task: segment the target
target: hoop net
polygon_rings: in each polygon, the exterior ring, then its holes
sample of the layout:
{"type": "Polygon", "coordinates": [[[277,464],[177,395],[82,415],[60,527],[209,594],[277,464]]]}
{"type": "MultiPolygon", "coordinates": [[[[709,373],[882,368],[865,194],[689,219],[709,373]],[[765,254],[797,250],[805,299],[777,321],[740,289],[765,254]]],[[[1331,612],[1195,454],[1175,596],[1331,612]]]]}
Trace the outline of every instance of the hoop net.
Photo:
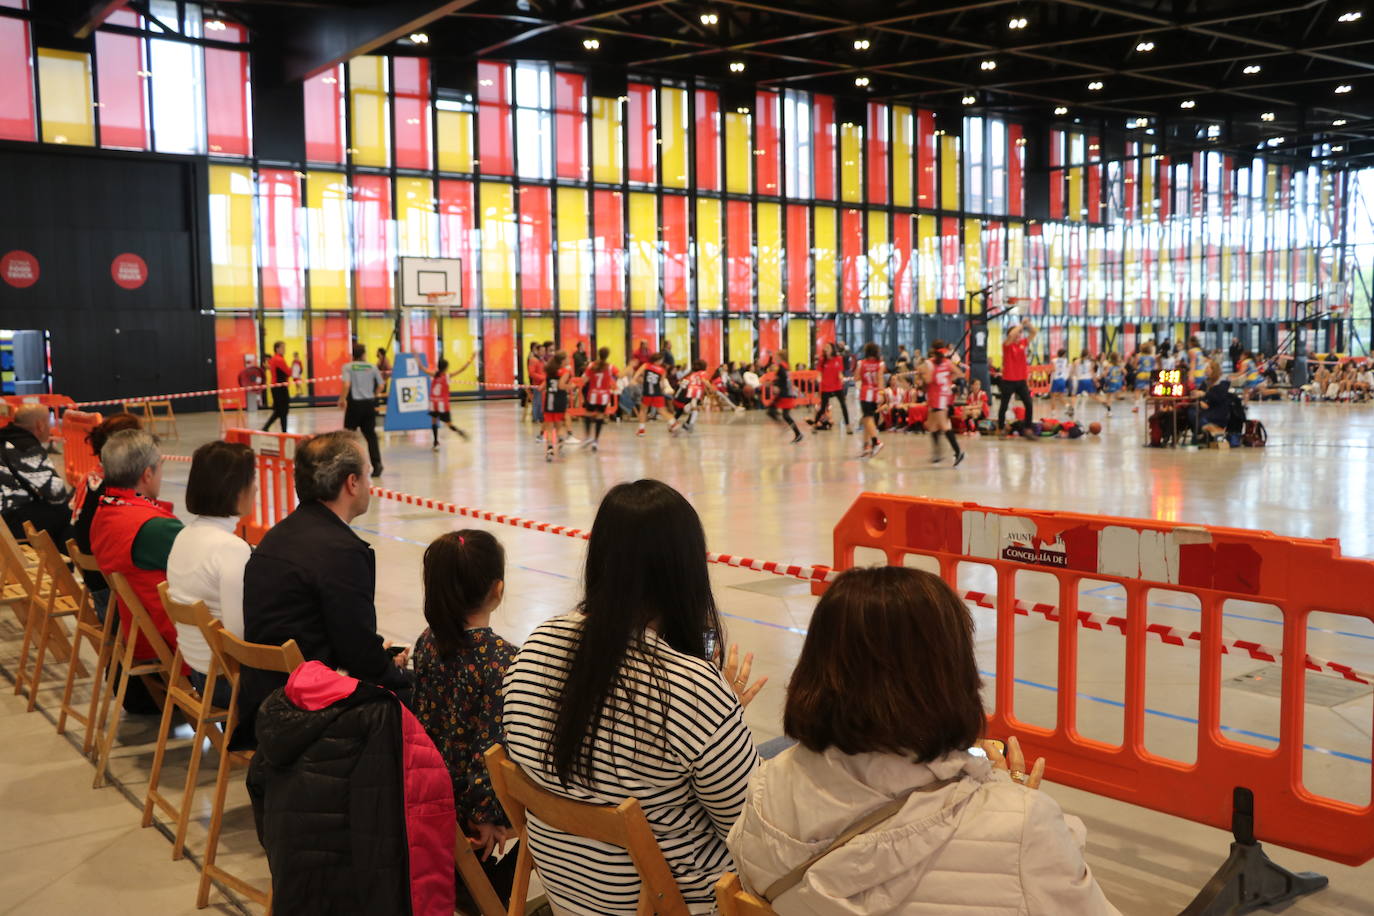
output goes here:
{"type": "Polygon", "coordinates": [[[450,307],[456,300],[456,295],[450,291],[436,291],[423,294],[428,304],[429,308],[433,309],[437,317],[449,317],[450,307]]]}
{"type": "Polygon", "coordinates": [[[1343,281],[1338,281],[1327,284],[1323,292],[1323,303],[1332,317],[1339,318],[1347,317],[1351,311],[1351,302],[1348,293],[1348,284],[1343,281]]]}

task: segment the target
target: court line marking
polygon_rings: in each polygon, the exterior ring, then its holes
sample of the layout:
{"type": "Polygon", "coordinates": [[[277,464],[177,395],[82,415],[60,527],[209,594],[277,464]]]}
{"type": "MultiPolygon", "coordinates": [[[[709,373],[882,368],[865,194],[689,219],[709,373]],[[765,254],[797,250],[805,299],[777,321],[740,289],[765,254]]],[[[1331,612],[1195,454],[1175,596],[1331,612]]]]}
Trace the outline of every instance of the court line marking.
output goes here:
{"type": "MultiPolygon", "coordinates": [[[[1374,640],[1374,635],[1337,630],[1309,625],[1306,629],[1310,632],[1317,632],[1370,640],[1374,640]]],[[[1106,600],[1125,602],[1126,599],[1118,595],[1100,595],[1101,592],[1121,588],[1113,583],[1079,593],[1083,595],[1098,595],[1106,600]]],[[[1223,611],[1221,616],[1244,620],[1282,626],[1283,621],[1223,611]]],[[[1182,610],[1197,614],[1201,613],[1200,608],[1156,602],[1148,602],[1148,607],[1182,610]]]]}

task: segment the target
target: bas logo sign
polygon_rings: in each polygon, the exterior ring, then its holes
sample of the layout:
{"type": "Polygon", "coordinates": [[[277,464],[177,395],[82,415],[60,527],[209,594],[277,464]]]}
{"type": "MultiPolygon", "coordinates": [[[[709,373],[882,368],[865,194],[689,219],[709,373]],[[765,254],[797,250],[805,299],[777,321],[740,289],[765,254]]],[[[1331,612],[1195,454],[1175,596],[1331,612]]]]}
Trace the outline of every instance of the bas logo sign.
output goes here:
{"type": "Polygon", "coordinates": [[[9,285],[16,288],[26,288],[35,284],[39,278],[39,263],[36,257],[28,252],[21,250],[12,250],[0,257],[0,278],[9,285]]]}

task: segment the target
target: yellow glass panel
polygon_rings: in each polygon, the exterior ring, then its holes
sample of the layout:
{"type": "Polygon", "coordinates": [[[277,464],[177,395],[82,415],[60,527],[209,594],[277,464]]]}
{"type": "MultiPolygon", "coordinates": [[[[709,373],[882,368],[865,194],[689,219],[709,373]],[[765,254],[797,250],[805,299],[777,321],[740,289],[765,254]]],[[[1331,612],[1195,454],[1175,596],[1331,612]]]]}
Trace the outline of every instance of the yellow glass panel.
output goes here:
{"type": "Polygon", "coordinates": [[[938,225],[936,216],[928,214],[920,214],[917,219],[918,275],[919,312],[924,313],[936,313],[938,306],[938,299],[940,270],[938,225]]]}
{"type": "Polygon", "coordinates": [[[1130,226],[1124,231],[1123,251],[1122,255],[1124,275],[1124,298],[1127,312],[1131,311],[1131,304],[1139,302],[1142,294],[1142,273],[1139,266],[1140,257],[1138,253],[1140,234],[1138,227],[1130,226]]]}
{"type": "Polygon", "coordinates": [[[593,161],[593,181],[618,184],[622,181],[623,165],[623,155],[621,125],[621,106],[617,99],[600,97],[591,97],[591,153],[593,161]]]}
{"type": "Polygon", "coordinates": [[[839,127],[841,200],[855,203],[862,199],[862,170],[863,166],[862,145],[862,129],[860,125],[849,123],[842,123],[839,127]]]}
{"type": "Polygon", "coordinates": [[[959,158],[960,146],[957,136],[946,133],[940,136],[940,161],[941,177],[940,186],[941,208],[948,210],[957,210],[960,206],[959,176],[961,171],[959,158]]]}
{"type": "Polygon", "coordinates": [[[210,170],[210,218],[213,298],[216,309],[248,309],[256,306],[258,289],[254,243],[254,186],[251,168],[211,165],[210,170]]]}
{"type": "Polygon", "coordinates": [[[1066,205],[1066,218],[1072,222],[1078,222],[1083,220],[1083,166],[1073,166],[1068,169],[1068,195],[1066,205]]]}
{"type": "Polygon", "coordinates": [[[988,334],[987,353],[990,365],[1001,367],[1001,343],[1003,334],[1001,321],[993,321],[988,324],[988,334]]]}
{"type": "Polygon", "coordinates": [[[891,252],[888,221],[888,214],[884,211],[874,210],[867,213],[868,241],[868,253],[867,288],[865,310],[871,312],[887,312],[891,310],[890,266],[891,252]]]}
{"type": "Polygon", "coordinates": [[[557,192],[557,243],[559,280],[559,309],[565,313],[578,313],[590,310],[592,293],[592,243],[589,231],[589,213],[586,190],[572,188],[559,188],[557,192]]]}
{"type": "Polygon", "coordinates": [[[349,202],[347,180],[341,172],[313,171],[306,176],[307,237],[310,269],[309,274],[310,303],[313,309],[347,309],[350,305],[350,269],[349,202]]]}
{"type": "Polygon", "coordinates": [[[1068,358],[1072,360],[1077,358],[1084,350],[1084,330],[1083,326],[1073,325],[1068,328],[1067,343],[1068,358]]]}
{"type": "Polygon", "coordinates": [[[981,221],[976,219],[964,219],[964,266],[965,290],[977,290],[983,288],[982,273],[981,221]]]}
{"type": "Polygon", "coordinates": [[[691,324],[689,318],[681,317],[669,317],[664,320],[663,338],[670,343],[679,361],[679,365],[684,366],[688,364],[692,352],[690,348],[690,336],[691,324]]]}
{"type": "Polygon", "coordinates": [[[697,267],[696,284],[699,309],[703,311],[720,311],[723,307],[723,252],[721,247],[722,229],[721,201],[709,198],[697,198],[697,267]]]}
{"type": "Polygon", "coordinates": [[[93,146],[95,141],[90,55],[78,52],[39,48],[37,52],[43,142],[93,146]]]}
{"type": "MultiPolygon", "coordinates": [[[[1007,242],[1007,251],[1006,262],[1009,269],[1018,270],[1024,268],[1024,238],[1025,234],[1023,225],[1015,222],[1008,222],[1005,227],[1007,242]]],[[[1030,290],[1023,290],[1021,295],[1030,296],[1030,290]]]]}
{"type": "Polygon", "coordinates": [[[892,110],[893,114],[892,139],[892,197],[894,205],[900,207],[910,207],[914,206],[912,177],[914,172],[914,114],[912,109],[902,106],[894,106],[892,110]]]}
{"type": "Polygon", "coordinates": [[[396,325],[394,318],[386,315],[368,315],[360,313],[356,319],[356,331],[355,336],[358,342],[366,347],[367,359],[374,359],[376,349],[387,348],[392,357],[401,349],[394,338],[396,325]]]}
{"type": "Polygon", "coordinates": [[[481,208],[482,276],[483,304],[486,309],[509,310],[516,308],[515,282],[518,241],[513,189],[511,185],[493,182],[483,182],[480,186],[481,208]]]}
{"type": "MultiPolygon", "coordinates": [[[[474,310],[464,314],[447,316],[441,319],[441,332],[444,344],[444,355],[449,361],[451,370],[463,366],[473,354],[479,351],[480,315],[474,310]]],[[[453,390],[474,389],[478,380],[478,361],[474,360],[468,368],[455,377],[452,383],[453,390]]]]}
{"type": "Polygon", "coordinates": [[[439,171],[468,173],[473,171],[473,115],[469,112],[444,111],[440,109],[437,113],[437,157],[439,171]]]}
{"type": "Polygon", "coordinates": [[[625,322],[624,317],[597,317],[595,323],[595,343],[598,350],[602,347],[610,348],[610,361],[615,365],[622,367],[626,365],[625,322]]]}
{"type": "Polygon", "coordinates": [[[660,302],[657,270],[659,258],[657,196],[651,193],[630,193],[629,198],[629,231],[628,236],[630,275],[630,309],[637,311],[652,311],[658,309],[660,302]]]}
{"type": "Polygon", "coordinates": [[[734,317],[729,320],[728,328],[729,342],[729,361],[749,363],[754,359],[754,324],[752,318],[734,317]]]}
{"type": "Polygon", "coordinates": [[[1091,227],[1088,238],[1087,264],[1088,274],[1086,280],[1087,294],[1086,310],[1088,315],[1103,315],[1104,271],[1101,241],[1101,229],[1091,227]]]}
{"type": "Polygon", "coordinates": [[[794,367],[804,364],[810,366],[814,360],[811,350],[810,321],[805,318],[793,316],[788,318],[786,343],[788,363],[794,367]]]}
{"type": "Polygon", "coordinates": [[[773,203],[759,203],[756,212],[756,239],[757,261],[756,269],[759,312],[783,311],[784,307],[782,296],[782,271],[781,206],[773,203]]]}
{"type": "Polygon", "coordinates": [[[299,355],[304,365],[309,352],[308,338],[304,313],[268,313],[262,317],[262,326],[265,344],[264,349],[270,352],[276,341],[282,341],[285,345],[285,351],[288,362],[293,361],[299,355]]]}
{"type": "Polygon", "coordinates": [[[660,132],[662,183],[665,187],[688,188],[689,159],[688,154],[688,97],[687,90],[665,86],[659,90],[662,123],[660,132]]]}
{"type": "Polygon", "coordinates": [[[1049,295],[1049,313],[1053,315],[1063,315],[1065,310],[1064,293],[1064,248],[1067,231],[1062,225],[1044,224],[1045,240],[1049,253],[1048,289],[1049,295]]]}
{"type": "Polygon", "coordinates": [[[359,56],[349,61],[349,79],[351,140],[352,162],[359,165],[386,166],[390,164],[389,147],[389,103],[387,87],[387,59],[381,56],[359,56]]]}
{"type": "MultiPolygon", "coordinates": [[[[530,341],[552,341],[556,339],[555,335],[554,318],[550,316],[540,316],[524,315],[521,324],[521,330],[522,340],[519,348],[522,355],[528,352],[530,341]]],[[[548,353],[549,358],[554,354],[548,353]]]]}
{"type": "Polygon", "coordinates": [[[396,178],[395,196],[398,228],[398,254],[403,256],[434,257],[438,255],[438,233],[432,180],[425,178],[396,178]]]}
{"type": "Polygon", "coordinates": [[[816,206],[814,210],[814,246],[813,253],[815,312],[836,312],[838,307],[837,264],[838,253],[837,238],[837,211],[831,207],[816,206]]]}
{"type": "Polygon", "coordinates": [[[1146,144],[1141,147],[1142,154],[1146,157],[1141,159],[1138,179],[1141,183],[1141,210],[1143,219],[1148,222],[1156,221],[1155,194],[1155,180],[1154,176],[1157,160],[1153,155],[1153,145],[1146,144]]]}
{"type": "Polygon", "coordinates": [[[746,194],[752,192],[753,158],[751,120],[750,115],[737,112],[724,112],[725,138],[726,191],[746,194]]]}

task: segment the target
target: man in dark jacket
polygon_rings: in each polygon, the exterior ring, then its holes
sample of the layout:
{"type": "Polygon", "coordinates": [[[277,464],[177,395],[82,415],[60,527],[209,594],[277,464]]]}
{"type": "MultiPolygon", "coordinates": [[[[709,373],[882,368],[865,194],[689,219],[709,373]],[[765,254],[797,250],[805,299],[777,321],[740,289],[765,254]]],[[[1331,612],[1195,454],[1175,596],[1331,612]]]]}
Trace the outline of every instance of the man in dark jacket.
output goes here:
{"type": "MultiPolygon", "coordinates": [[[[306,660],[318,660],[333,668],[342,668],[360,680],[390,688],[408,702],[412,680],[404,668],[408,654],[391,655],[376,630],[375,591],[375,556],[371,546],[352,531],[348,524],[369,506],[369,463],[359,433],[343,430],[318,435],[302,443],[295,454],[295,487],[299,503],[297,509],[267,532],[245,567],[244,596],[245,638],[252,642],[278,645],[294,638],[306,660]]],[[[285,684],[284,675],[247,669],[243,676],[243,715],[248,718],[269,692],[285,684]]]]}
{"type": "Polygon", "coordinates": [[[50,436],[49,410],[45,406],[29,405],[21,408],[10,425],[0,429],[0,515],[15,538],[24,538],[23,523],[28,520],[38,529],[47,531],[58,546],[65,546],[71,515],[68,503],[72,492],[62,475],[52,464],[46,449],[50,436]]]}

